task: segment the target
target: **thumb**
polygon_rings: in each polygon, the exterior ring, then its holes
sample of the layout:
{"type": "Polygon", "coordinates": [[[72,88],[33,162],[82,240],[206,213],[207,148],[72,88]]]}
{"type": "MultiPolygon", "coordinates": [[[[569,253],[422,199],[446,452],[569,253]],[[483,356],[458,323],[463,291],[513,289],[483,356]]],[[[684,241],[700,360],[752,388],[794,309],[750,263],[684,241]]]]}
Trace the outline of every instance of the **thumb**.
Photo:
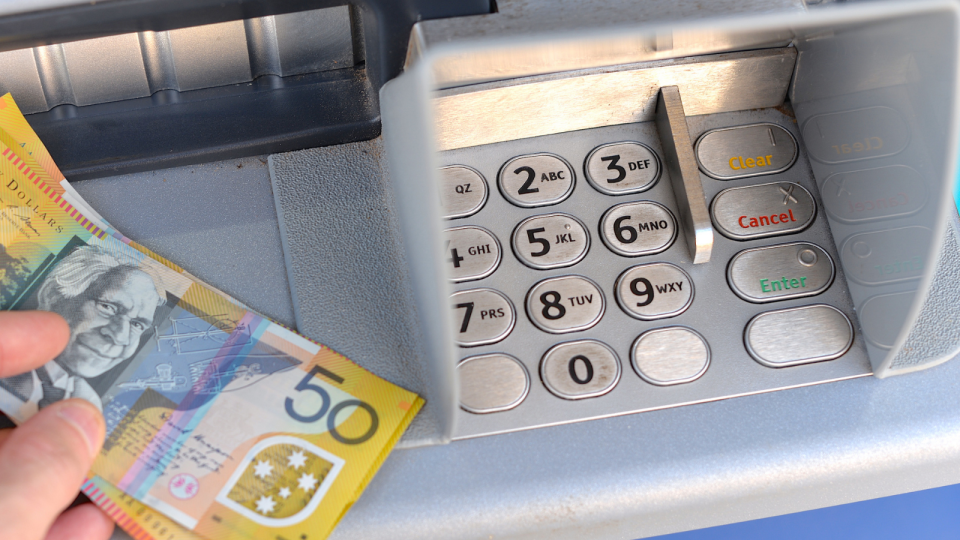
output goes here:
{"type": "Polygon", "coordinates": [[[105,427],[102,415],[94,405],[80,399],[71,399],[58,402],[42,410],[22,425],[13,430],[0,447],[0,522],[10,538],[26,540],[42,540],[57,516],[73,501],[103,442],[105,427]]]}

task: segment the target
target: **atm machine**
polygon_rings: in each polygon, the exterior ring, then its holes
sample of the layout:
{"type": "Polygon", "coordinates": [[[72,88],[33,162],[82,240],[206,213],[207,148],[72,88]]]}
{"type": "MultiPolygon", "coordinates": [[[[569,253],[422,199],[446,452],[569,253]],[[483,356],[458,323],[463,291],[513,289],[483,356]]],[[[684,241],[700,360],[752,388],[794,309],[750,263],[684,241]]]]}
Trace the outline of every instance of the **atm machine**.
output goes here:
{"type": "Polygon", "coordinates": [[[954,2],[674,1],[386,2],[114,2],[87,5],[65,1],[0,7],[2,90],[12,92],[70,181],[117,228],[250,305],[427,398],[426,406],[332,538],[642,538],[960,483],[960,361],[960,249],[955,187],[960,6],[954,2]]]}

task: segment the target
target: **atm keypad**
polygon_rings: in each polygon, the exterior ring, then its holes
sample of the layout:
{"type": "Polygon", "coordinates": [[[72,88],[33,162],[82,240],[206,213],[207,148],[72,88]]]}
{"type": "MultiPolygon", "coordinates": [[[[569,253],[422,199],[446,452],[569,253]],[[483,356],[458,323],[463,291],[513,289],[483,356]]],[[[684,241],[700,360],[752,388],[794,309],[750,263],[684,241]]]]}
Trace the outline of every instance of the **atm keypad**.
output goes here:
{"type": "MultiPolygon", "coordinates": [[[[582,155],[570,155],[549,147],[503,159],[494,171],[502,202],[489,203],[461,226],[446,230],[448,266],[457,261],[467,269],[450,272],[456,283],[473,279],[484,288],[457,285],[451,300],[458,346],[479,348],[488,354],[464,356],[459,371],[474,382],[511,372],[510,395],[519,396],[522,376],[511,362],[519,362],[541,378],[529,390],[545,389],[552,397],[568,401],[604,399],[622,382],[625,361],[647,389],[692,384],[709,374],[714,357],[710,342],[691,320],[689,314],[708,309],[722,320],[729,311],[752,313],[734,330],[742,335],[739,355],[754,360],[760,369],[777,368],[833,359],[845,354],[853,340],[853,328],[844,312],[822,302],[797,306],[791,300],[819,297],[836,281],[834,246],[807,241],[803,236],[819,218],[814,183],[784,174],[794,166],[800,153],[796,139],[788,129],[770,122],[703,130],[694,147],[704,183],[716,183],[708,200],[717,240],[735,248],[703,265],[692,265],[679,236],[677,206],[668,186],[657,186],[663,175],[659,144],[619,139],[595,145],[582,155]],[[707,285],[714,300],[719,286],[727,291],[729,305],[697,304],[699,287],[707,285]],[[517,352],[518,341],[544,343],[537,357],[517,352]],[[508,235],[512,254],[500,254],[500,244],[508,235]],[[813,326],[836,323],[837,329],[818,333],[813,326]],[[591,199],[590,211],[582,210],[577,200],[591,199]],[[776,333],[807,337],[777,340],[776,333]],[[524,313],[516,316],[513,306],[522,304],[524,313]],[[577,186],[578,171],[588,181],[577,186]],[[779,302],[786,302],[786,308],[770,310],[779,302]],[[488,253],[477,247],[497,246],[488,253]],[[543,211],[544,206],[557,206],[556,211],[543,211]],[[705,272],[716,276],[703,283],[705,272]]],[[[475,413],[499,412],[521,405],[522,397],[506,406],[507,395],[491,406],[476,405],[477,397],[464,396],[463,409],[475,413]]],[[[853,257],[870,258],[864,249],[870,238],[845,248],[853,257]]],[[[496,165],[478,162],[461,166],[464,171],[488,170],[496,165]]],[[[444,190],[466,183],[467,173],[458,171],[457,180],[443,183],[444,190]]],[[[449,178],[460,164],[452,162],[444,174],[449,178]]],[[[472,184],[485,186],[485,180],[473,178],[472,184]]]]}

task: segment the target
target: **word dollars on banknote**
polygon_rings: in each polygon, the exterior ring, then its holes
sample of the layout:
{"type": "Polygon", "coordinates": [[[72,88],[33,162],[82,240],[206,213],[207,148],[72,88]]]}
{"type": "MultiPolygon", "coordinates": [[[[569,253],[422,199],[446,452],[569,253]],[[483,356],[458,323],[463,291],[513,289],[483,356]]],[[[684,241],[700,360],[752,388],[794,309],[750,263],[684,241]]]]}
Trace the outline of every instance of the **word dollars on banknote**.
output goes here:
{"type": "Polygon", "coordinates": [[[62,314],[72,328],[66,350],[45,366],[27,374],[0,380],[0,409],[19,423],[56,400],[79,396],[101,406],[107,420],[107,441],[91,472],[106,492],[123,493],[129,511],[148,505],[177,525],[208,538],[324,538],[357,497],[422,404],[420,398],[370,374],[347,359],[249,311],[242,305],[99,227],[43,182],[43,169],[5,136],[0,148],[0,306],[4,309],[44,309],[62,314]]]}

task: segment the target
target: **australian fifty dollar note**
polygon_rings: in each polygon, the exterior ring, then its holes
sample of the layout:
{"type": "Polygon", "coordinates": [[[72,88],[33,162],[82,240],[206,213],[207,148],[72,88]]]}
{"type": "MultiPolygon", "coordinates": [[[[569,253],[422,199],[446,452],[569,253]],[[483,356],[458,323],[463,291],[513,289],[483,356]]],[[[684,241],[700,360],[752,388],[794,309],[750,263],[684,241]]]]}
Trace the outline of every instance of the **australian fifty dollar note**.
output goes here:
{"type": "Polygon", "coordinates": [[[129,500],[145,504],[178,526],[208,538],[324,538],[352,504],[423,402],[418,397],[372,375],[340,355],[267,320],[101,228],[78,212],[58,190],[47,190],[36,169],[28,165],[5,143],[0,146],[0,306],[4,309],[43,309],[61,313],[72,327],[66,351],[49,364],[27,374],[0,380],[0,409],[19,422],[56,400],[79,396],[101,406],[107,420],[108,439],[93,468],[93,482],[101,482],[129,500]]]}

